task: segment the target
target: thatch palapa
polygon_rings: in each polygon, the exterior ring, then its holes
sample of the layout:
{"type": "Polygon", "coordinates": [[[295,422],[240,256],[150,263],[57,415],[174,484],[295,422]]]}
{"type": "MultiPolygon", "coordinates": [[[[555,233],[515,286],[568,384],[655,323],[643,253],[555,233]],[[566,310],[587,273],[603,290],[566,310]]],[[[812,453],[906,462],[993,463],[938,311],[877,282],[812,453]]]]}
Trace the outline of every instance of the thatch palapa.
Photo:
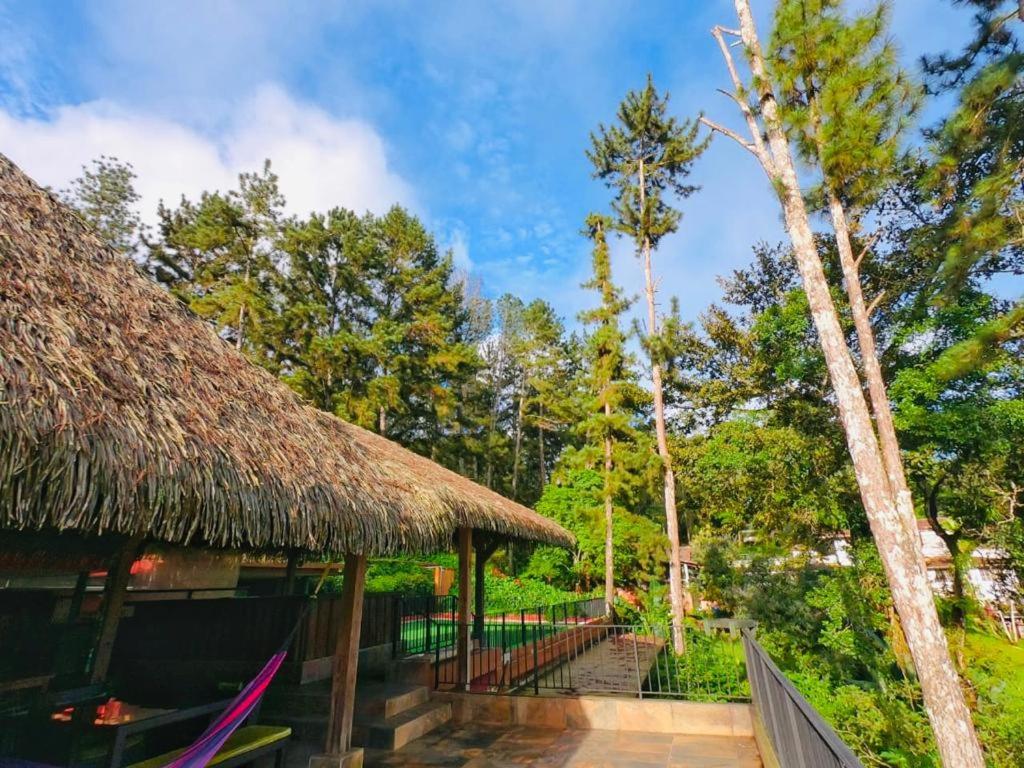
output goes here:
{"type": "Polygon", "coordinates": [[[0,528],[142,535],[173,543],[267,550],[379,554],[447,547],[457,527],[568,546],[573,537],[551,521],[385,439],[301,403],[289,388],[245,359],[175,298],[145,277],[133,263],[103,246],[74,214],[0,155],[0,367],[3,379],[0,436],[0,528]]]}

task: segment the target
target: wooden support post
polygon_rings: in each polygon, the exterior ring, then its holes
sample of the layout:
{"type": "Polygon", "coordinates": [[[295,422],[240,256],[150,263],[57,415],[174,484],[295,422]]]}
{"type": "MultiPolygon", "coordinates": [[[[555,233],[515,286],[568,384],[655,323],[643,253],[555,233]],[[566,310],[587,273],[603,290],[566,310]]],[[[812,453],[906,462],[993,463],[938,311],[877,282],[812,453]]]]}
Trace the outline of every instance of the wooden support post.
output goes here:
{"type": "Polygon", "coordinates": [[[117,553],[108,570],[105,586],[102,621],[94,654],[90,679],[93,684],[105,681],[108,672],[118,627],[123,609],[130,576],[130,569],[138,553],[142,540],[141,535],[127,539],[117,553]]]}
{"type": "Polygon", "coordinates": [[[89,571],[83,571],[78,574],[70,602],[66,622],[68,624],[74,624],[78,621],[88,584],[89,576],[89,571]]]}
{"type": "Polygon", "coordinates": [[[294,551],[290,551],[288,555],[284,582],[283,587],[283,594],[287,596],[293,595],[295,591],[295,586],[297,569],[299,562],[298,554],[294,551]]]}
{"type": "Polygon", "coordinates": [[[310,758],[310,768],[362,765],[361,750],[354,754],[352,748],[352,728],[356,690],[358,659],[367,559],[365,555],[348,554],[345,558],[341,605],[341,620],[334,659],[330,713],[324,754],[310,758]]]}
{"type": "Polygon", "coordinates": [[[458,532],[458,557],[459,571],[457,615],[458,634],[457,639],[457,653],[458,683],[463,683],[468,690],[471,676],[470,611],[472,597],[471,574],[473,549],[472,544],[472,530],[468,528],[460,528],[458,532]]]}

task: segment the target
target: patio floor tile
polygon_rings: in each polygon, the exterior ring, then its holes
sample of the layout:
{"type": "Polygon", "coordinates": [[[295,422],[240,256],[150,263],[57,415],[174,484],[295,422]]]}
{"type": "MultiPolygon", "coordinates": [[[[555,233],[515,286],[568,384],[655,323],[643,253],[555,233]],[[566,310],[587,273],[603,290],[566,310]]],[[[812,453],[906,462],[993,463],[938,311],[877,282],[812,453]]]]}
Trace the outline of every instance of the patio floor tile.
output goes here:
{"type": "Polygon", "coordinates": [[[366,750],[365,768],[521,768],[526,765],[540,768],[762,768],[753,739],[705,736],[679,736],[670,734],[591,730],[559,730],[520,726],[503,727],[449,724],[395,752],[366,750]]]}

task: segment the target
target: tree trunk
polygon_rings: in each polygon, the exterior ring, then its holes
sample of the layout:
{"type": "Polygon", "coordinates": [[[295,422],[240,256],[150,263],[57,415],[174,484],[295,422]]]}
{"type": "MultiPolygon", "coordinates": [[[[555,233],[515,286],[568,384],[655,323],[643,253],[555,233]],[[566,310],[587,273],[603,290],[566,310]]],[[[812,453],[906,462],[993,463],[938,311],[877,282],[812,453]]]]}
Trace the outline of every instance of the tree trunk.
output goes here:
{"type": "Polygon", "coordinates": [[[538,424],[538,456],[539,460],[538,464],[539,472],[539,492],[542,496],[546,483],[546,469],[544,439],[543,416],[543,405],[539,405],[538,424]]]}
{"type": "Polygon", "coordinates": [[[459,443],[458,468],[458,475],[466,476],[465,452],[466,450],[466,431],[464,422],[462,405],[466,400],[466,389],[464,385],[460,388],[460,400],[456,407],[456,420],[458,425],[459,443]]]}
{"type": "Polygon", "coordinates": [[[519,468],[522,440],[522,431],[524,412],[524,395],[520,391],[517,413],[515,432],[512,475],[511,494],[513,500],[517,500],[517,492],[519,468]]]}
{"type": "Polygon", "coordinates": [[[245,315],[246,305],[242,304],[239,309],[238,326],[238,330],[236,338],[236,350],[241,350],[243,345],[245,315]]]}
{"type": "Polygon", "coordinates": [[[748,0],[734,0],[754,83],[758,85],[759,106],[772,155],[761,159],[779,194],[786,223],[831,380],[866,514],[889,581],[895,608],[899,614],[922,687],[924,701],[944,765],[953,768],[983,768],[984,760],[935,607],[917,535],[911,535],[897,506],[860,382],[844,337],[815,244],[788,141],[778,115],[748,0]]]}
{"type": "Polygon", "coordinates": [[[953,604],[951,614],[952,621],[959,629],[965,629],[966,613],[964,609],[965,587],[960,548],[961,534],[958,532],[950,533],[940,524],[939,517],[938,495],[945,477],[940,477],[931,488],[927,495],[927,518],[930,526],[935,534],[943,541],[951,556],[953,604]]]}
{"type": "Polygon", "coordinates": [[[378,415],[378,431],[381,436],[385,435],[387,426],[386,412],[384,407],[380,405],[378,415]]]}
{"type": "MultiPolygon", "coordinates": [[[[678,654],[685,652],[684,609],[678,515],[676,507],[675,484],[671,455],[668,445],[665,418],[661,364],[651,352],[652,385],[658,453],[662,463],[667,537],[669,541],[669,584],[673,649],[678,654]]],[[[650,240],[645,237],[642,248],[648,316],[649,338],[654,340],[658,333],[650,240]]],[[[645,190],[644,167],[641,162],[639,169],[640,210],[645,209],[645,190]]]]}
{"type": "Polygon", "coordinates": [[[829,191],[829,208],[832,220],[849,303],[857,335],[863,367],[887,476],[904,524],[913,527],[915,518],[912,497],[907,484],[897,437],[867,306],[865,302],[859,275],[859,265],[853,253],[849,227],[843,204],[833,191],[829,191]]]}
{"type": "Polygon", "coordinates": [[[493,490],[493,483],[494,465],[493,454],[495,446],[495,436],[497,428],[498,413],[500,408],[500,388],[495,384],[495,390],[491,405],[490,411],[489,428],[487,440],[486,479],[486,486],[493,490]]]}
{"type": "MultiPolygon", "coordinates": [[[[236,349],[241,350],[243,345],[246,308],[246,304],[243,302],[239,308],[238,324],[238,328],[236,340],[236,349]]],[[[246,263],[245,280],[246,287],[248,287],[250,276],[250,264],[246,263]]]]}
{"type": "MultiPolygon", "coordinates": [[[[604,554],[605,576],[605,591],[606,613],[609,617],[613,615],[615,592],[613,546],[613,502],[611,484],[611,477],[613,470],[613,449],[611,436],[606,435],[604,439],[604,483],[603,488],[605,520],[605,550],[604,554]]],[[[611,419],[611,406],[609,402],[605,402],[604,411],[606,419],[611,419]]]]}

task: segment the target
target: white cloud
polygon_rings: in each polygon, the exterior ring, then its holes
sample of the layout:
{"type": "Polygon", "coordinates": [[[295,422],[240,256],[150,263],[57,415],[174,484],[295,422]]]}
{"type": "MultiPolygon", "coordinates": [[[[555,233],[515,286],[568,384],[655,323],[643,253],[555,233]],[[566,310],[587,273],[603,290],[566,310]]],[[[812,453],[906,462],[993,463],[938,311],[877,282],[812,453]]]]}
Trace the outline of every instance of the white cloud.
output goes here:
{"type": "Polygon", "coordinates": [[[442,250],[449,250],[452,252],[453,262],[455,268],[468,274],[473,273],[473,264],[470,256],[469,241],[469,237],[465,230],[461,227],[455,227],[448,235],[442,246],[442,250]]]}
{"type": "Polygon", "coordinates": [[[383,212],[395,202],[417,209],[412,187],[389,166],[386,145],[371,125],[360,120],[338,119],[314,106],[296,101],[281,89],[267,84],[239,103],[216,134],[205,134],[176,121],[143,112],[107,100],[57,108],[44,118],[19,117],[0,111],[0,150],[41,183],[61,189],[80,173],[82,165],[104,153],[132,163],[137,173],[144,219],[151,220],[159,199],[175,203],[182,194],[195,198],[201,191],[234,187],[239,172],[259,169],[264,159],[270,157],[291,211],[300,214],[340,205],[359,211],[383,212]]]}

